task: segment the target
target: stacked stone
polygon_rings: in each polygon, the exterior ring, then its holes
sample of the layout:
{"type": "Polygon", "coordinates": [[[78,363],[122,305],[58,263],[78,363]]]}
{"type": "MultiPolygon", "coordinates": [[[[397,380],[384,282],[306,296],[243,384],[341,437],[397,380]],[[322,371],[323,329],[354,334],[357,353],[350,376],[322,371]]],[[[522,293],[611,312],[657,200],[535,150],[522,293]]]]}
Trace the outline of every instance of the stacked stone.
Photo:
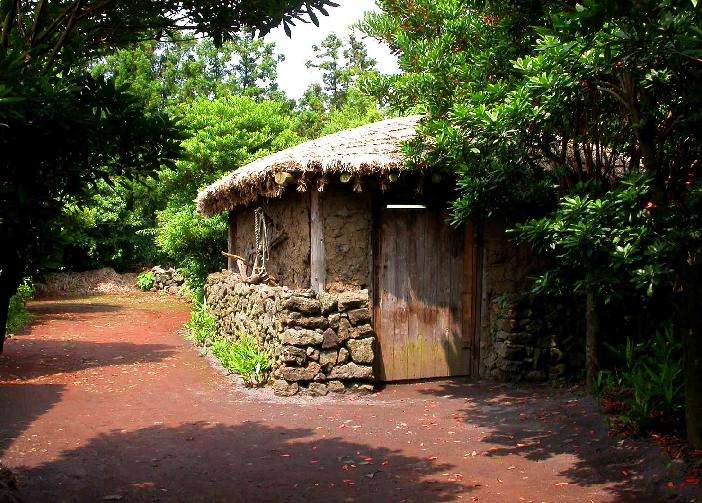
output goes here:
{"type": "Polygon", "coordinates": [[[175,268],[164,268],[159,266],[155,266],[151,270],[154,280],[154,285],[151,290],[154,291],[164,291],[170,294],[178,295],[180,292],[181,287],[185,284],[185,279],[181,273],[175,268]]]}
{"type": "Polygon", "coordinates": [[[376,338],[372,328],[368,290],[349,291],[338,294],[316,293],[310,290],[293,290],[286,287],[272,287],[264,285],[250,285],[242,283],[237,274],[224,272],[209,276],[206,288],[208,306],[217,319],[220,333],[227,337],[234,337],[241,332],[255,336],[264,350],[273,357],[272,383],[275,394],[286,396],[301,394],[320,396],[332,392],[340,393],[349,390],[365,392],[373,390],[372,382],[374,378],[373,367],[376,351],[376,338]]]}
{"type": "Polygon", "coordinates": [[[578,354],[582,354],[578,347],[577,341],[582,340],[573,333],[564,333],[564,327],[575,327],[578,325],[566,322],[574,316],[562,305],[543,305],[529,295],[507,299],[502,296],[493,298],[490,307],[490,328],[492,336],[491,348],[481,348],[486,354],[490,354],[483,363],[487,366],[487,376],[499,381],[520,382],[518,381],[539,382],[549,380],[567,379],[580,369],[578,354]]]}

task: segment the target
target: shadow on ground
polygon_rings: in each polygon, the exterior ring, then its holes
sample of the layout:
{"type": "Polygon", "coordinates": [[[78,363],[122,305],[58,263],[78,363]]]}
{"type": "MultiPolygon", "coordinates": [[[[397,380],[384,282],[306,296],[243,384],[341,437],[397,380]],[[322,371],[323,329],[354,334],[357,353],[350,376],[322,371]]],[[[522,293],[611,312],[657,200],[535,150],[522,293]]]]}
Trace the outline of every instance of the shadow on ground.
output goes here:
{"type": "Polygon", "coordinates": [[[29,426],[35,420],[48,411],[55,405],[60,402],[65,386],[57,384],[0,384],[0,457],[15,439],[21,435],[29,426]],[[9,408],[7,404],[13,404],[9,408]]]}
{"type": "Polygon", "coordinates": [[[6,346],[6,350],[0,357],[0,380],[28,380],[55,374],[75,372],[92,368],[143,363],[158,362],[174,354],[175,350],[173,346],[161,344],[139,344],[114,342],[100,343],[72,340],[30,339],[13,338],[6,346]]]}
{"type": "Polygon", "coordinates": [[[443,474],[451,469],[450,465],[403,455],[390,449],[349,442],[338,438],[313,438],[313,430],[270,427],[258,422],[247,422],[236,426],[214,425],[198,422],[172,427],[156,426],[126,433],[117,431],[97,437],[84,446],[63,452],[58,459],[28,470],[18,469],[18,475],[31,482],[23,489],[26,501],[47,501],[58,494],[71,495],[71,501],[99,501],[106,497],[131,501],[359,501],[448,501],[472,489],[459,482],[449,481],[443,474]]]}
{"type": "Polygon", "coordinates": [[[687,496],[699,493],[697,487],[671,491],[666,485],[669,475],[667,464],[669,460],[658,446],[630,439],[620,439],[610,436],[604,418],[593,399],[580,390],[564,390],[545,385],[522,386],[478,384],[458,380],[428,385],[421,392],[439,397],[465,400],[466,406],[457,419],[486,429],[489,433],[481,439],[488,447],[484,455],[492,457],[503,456],[518,456],[531,461],[543,461],[557,457],[575,458],[570,467],[560,473],[573,483],[584,487],[606,483],[618,501],[671,501],[677,496],[680,501],[690,501],[687,496]]]}

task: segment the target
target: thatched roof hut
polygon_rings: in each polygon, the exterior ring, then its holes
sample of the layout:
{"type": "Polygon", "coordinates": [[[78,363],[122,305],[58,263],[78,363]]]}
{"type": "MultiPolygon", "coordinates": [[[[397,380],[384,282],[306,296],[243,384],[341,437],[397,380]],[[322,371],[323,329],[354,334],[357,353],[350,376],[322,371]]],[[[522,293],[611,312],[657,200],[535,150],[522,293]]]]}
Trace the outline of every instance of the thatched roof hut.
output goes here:
{"type": "MultiPolygon", "coordinates": [[[[197,197],[197,208],[200,213],[209,216],[249,203],[260,197],[279,197],[286,186],[295,179],[302,184],[309,184],[312,178],[323,180],[324,176],[345,174],[354,179],[370,175],[387,176],[402,169],[405,164],[401,145],[415,136],[415,128],[421,116],[412,116],[386,120],[330,135],[263,157],[237,170],[203,190],[197,197]]],[[[310,188],[306,185],[298,185],[298,189],[304,190],[310,188]]]]}
{"type": "MultiPolygon", "coordinates": [[[[532,370],[529,365],[505,360],[492,349],[497,320],[491,318],[493,300],[517,289],[526,272],[524,254],[505,239],[504,227],[497,224],[448,226],[448,206],[455,193],[455,181],[444,175],[426,170],[406,170],[402,146],[415,137],[419,116],[386,120],[314,140],[252,162],[203,190],[196,199],[199,212],[205,216],[229,211],[229,249],[230,259],[228,279],[243,270],[243,282],[250,280],[245,269],[265,259],[266,272],[280,284],[298,290],[303,298],[318,297],[322,306],[324,296],[365,296],[369,308],[333,315],[314,301],[298,303],[319,314],[285,321],[319,331],[317,337],[304,332],[311,342],[330,332],[338,345],[352,350],[358,337],[375,347],[376,373],[383,381],[461,375],[521,375],[532,370]],[[355,323],[368,323],[368,317],[372,326],[356,327],[355,323]],[[377,333],[377,347],[371,339],[377,333]]],[[[222,326],[236,327],[251,313],[224,308],[222,326]]],[[[209,290],[226,296],[233,289],[214,274],[209,290]]],[[[498,328],[505,333],[503,344],[512,348],[506,328],[498,328]]],[[[314,356],[317,343],[306,353],[314,356]]]]}

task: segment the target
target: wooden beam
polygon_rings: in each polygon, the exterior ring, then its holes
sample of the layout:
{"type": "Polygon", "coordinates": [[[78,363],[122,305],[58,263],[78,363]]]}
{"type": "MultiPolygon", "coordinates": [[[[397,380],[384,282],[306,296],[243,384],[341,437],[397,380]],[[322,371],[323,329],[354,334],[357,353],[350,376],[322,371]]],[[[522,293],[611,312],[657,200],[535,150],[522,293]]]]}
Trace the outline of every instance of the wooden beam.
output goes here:
{"type": "Polygon", "coordinates": [[[323,226],[323,220],[320,201],[320,194],[317,190],[310,191],[310,240],[311,238],[310,259],[311,287],[317,293],[324,291],[326,279],[326,269],[325,250],[323,226]]]}
{"type": "Polygon", "coordinates": [[[480,251],[479,247],[480,239],[478,230],[472,223],[468,223],[465,228],[463,276],[463,317],[462,338],[464,342],[470,349],[470,375],[478,378],[479,368],[479,347],[480,343],[479,334],[479,321],[480,271],[480,251]]]}
{"type": "MultiPolygon", "coordinates": [[[[228,254],[234,255],[236,244],[236,220],[234,211],[229,211],[228,218],[228,254]]],[[[237,271],[236,258],[228,255],[227,258],[227,269],[230,271],[237,271]]]]}

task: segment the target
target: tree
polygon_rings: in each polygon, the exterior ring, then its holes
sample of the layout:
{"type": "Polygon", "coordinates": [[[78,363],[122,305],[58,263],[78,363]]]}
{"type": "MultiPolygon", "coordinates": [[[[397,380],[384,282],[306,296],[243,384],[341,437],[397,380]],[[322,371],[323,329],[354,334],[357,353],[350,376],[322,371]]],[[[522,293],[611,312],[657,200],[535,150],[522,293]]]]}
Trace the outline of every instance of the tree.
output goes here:
{"type": "MultiPolygon", "coordinates": [[[[367,49],[364,43],[354,33],[350,34],[348,39],[345,43],[338,35],[331,33],[319,44],[314,44],[313,49],[316,57],[306,63],[306,67],[319,69],[322,73],[323,89],[326,95],[326,109],[341,108],[344,104],[350,87],[354,85],[360,76],[375,70],[376,66],[376,61],[368,56],[367,49]]],[[[314,92],[315,86],[313,85],[310,91],[314,92]]]]}
{"type": "Polygon", "coordinates": [[[233,43],[233,51],[237,60],[233,67],[236,75],[236,81],[240,89],[246,93],[261,97],[280,97],[279,89],[277,81],[277,72],[278,64],[284,61],[284,55],[276,53],[275,43],[266,42],[262,39],[255,37],[254,32],[243,32],[233,43]]]}
{"type": "Polygon", "coordinates": [[[324,87],[329,107],[333,107],[341,103],[343,96],[343,64],[340,60],[342,45],[342,41],[337,35],[332,33],[322,40],[321,44],[314,44],[312,47],[315,54],[314,60],[307,61],[306,66],[309,68],[315,68],[321,70],[324,87]]]}
{"type": "Polygon", "coordinates": [[[9,299],[33,261],[38,257],[50,224],[67,198],[79,196],[87,186],[114,176],[136,177],[149,174],[178,156],[178,131],[169,119],[145,107],[104,79],[91,77],[87,71],[88,63],[99,56],[144,39],[157,40],[168,33],[183,32],[208,35],[217,47],[247,26],[264,33],[281,23],[289,34],[291,23],[308,18],[317,23],[316,10],[326,15],[326,7],[337,5],[328,0],[233,0],[225,2],[201,1],[166,1],[118,2],[98,0],[28,0],[3,0],[0,4],[0,209],[0,234],[5,244],[0,254],[0,352],[4,341],[9,299]]]}
{"type": "MultiPolygon", "coordinates": [[[[372,83],[377,93],[386,94],[398,110],[419,107],[428,115],[420,129],[425,139],[412,145],[411,164],[439,166],[457,173],[460,195],[453,205],[455,221],[504,213],[516,223],[535,215],[552,214],[545,225],[568,220],[571,228],[531,235],[541,245],[566,239],[580,239],[582,243],[553,258],[561,271],[572,271],[575,262],[581,275],[560,277],[582,287],[579,292],[589,299],[590,343],[598,344],[598,314],[608,280],[593,272],[603,270],[617,255],[609,246],[606,253],[581,253],[576,250],[601,250],[600,234],[578,231],[591,225],[594,200],[621,216],[631,209],[615,199],[628,175],[639,175],[637,184],[645,190],[649,218],[645,227],[650,238],[640,251],[651,261],[652,296],[671,299],[667,307],[684,342],[687,431],[692,445],[702,447],[702,339],[699,309],[702,254],[699,197],[700,129],[702,14],[696,3],[687,0],[639,1],[588,0],[575,5],[558,1],[380,0],[383,12],[366,16],[364,31],[387,41],[399,54],[404,75],[377,79],[372,83]],[[563,204],[586,205],[571,213],[563,204]],[[560,197],[562,210],[552,213],[560,197]],[[575,194],[589,199],[572,200],[575,194]]],[[[637,278],[636,267],[642,255],[638,251],[625,257],[623,278],[637,278]]],[[[598,349],[590,347],[589,380],[597,370],[592,359],[598,349]]],[[[609,224],[623,226],[617,218],[609,224]]]]}
{"type": "Polygon", "coordinates": [[[205,99],[182,105],[183,124],[190,136],[182,143],[187,156],[170,169],[160,172],[159,184],[168,197],[166,207],[158,213],[158,227],[156,231],[156,242],[161,251],[178,263],[185,272],[191,287],[196,290],[201,290],[208,272],[221,268],[223,259],[221,253],[226,247],[226,218],[222,215],[212,218],[203,218],[197,214],[194,201],[200,188],[217,180],[226,174],[257,158],[283,149],[298,143],[302,140],[295,132],[297,124],[285,103],[270,101],[258,102],[248,96],[230,96],[210,101],[205,99]]]}
{"type": "Polygon", "coordinates": [[[202,98],[214,98],[235,94],[249,94],[260,99],[280,97],[277,81],[277,65],[284,60],[284,56],[276,52],[275,44],[254,37],[252,32],[245,30],[229,41],[216,48],[210,39],[185,38],[178,33],[163,41],[146,41],[126,47],[104,58],[90,68],[93,75],[103,75],[114,78],[118,86],[142,97],[151,105],[166,110],[170,110],[182,103],[202,98]]]}

